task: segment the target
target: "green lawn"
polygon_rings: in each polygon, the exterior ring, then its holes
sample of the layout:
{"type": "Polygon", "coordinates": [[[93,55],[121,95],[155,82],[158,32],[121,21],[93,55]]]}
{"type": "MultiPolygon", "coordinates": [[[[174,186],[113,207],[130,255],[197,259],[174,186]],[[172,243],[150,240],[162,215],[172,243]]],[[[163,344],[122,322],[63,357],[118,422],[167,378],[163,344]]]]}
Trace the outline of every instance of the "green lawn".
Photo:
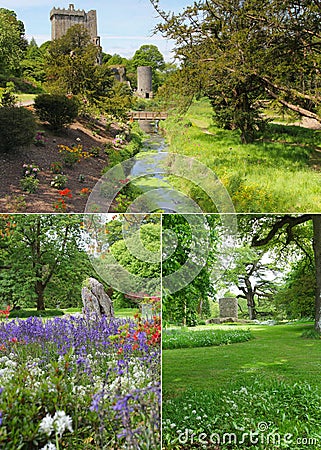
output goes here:
{"type": "MultiPolygon", "coordinates": [[[[321,449],[321,384],[320,380],[321,362],[321,340],[308,340],[301,337],[303,331],[313,328],[308,324],[296,324],[294,325],[260,326],[250,326],[251,331],[255,338],[251,341],[216,347],[163,350],[163,449],[185,449],[204,448],[213,450],[240,449],[276,450],[281,449],[301,450],[306,449],[321,449]],[[254,444],[248,434],[244,439],[244,433],[255,432],[260,440],[254,444]],[[199,435],[205,432],[207,445],[201,447],[199,435]],[[224,433],[232,433],[234,441],[224,441],[224,433]],[[213,432],[216,436],[213,442],[208,439],[213,432]],[[265,433],[261,431],[263,423],[266,428],[265,433]],[[291,435],[288,443],[286,436],[291,435]]],[[[211,326],[211,328],[230,329],[230,326],[211,326]]]]}
{"type": "MultiPolygon", "coordinates": [[[[247,342],[239,343],[221,347],[163,350],[163,388],[174,395],[190,386],[201,389],[215,389],[234,382],[249,383],[257,376],[267,379],[287,380],[293,382],[300,382],[305,381],[321,385],[320,375],[321,371],[321,341],[301,339],[301,333],[312,325],[298,325],[256,326],[249,327],[255,338],[247,342]]],[[[224,329],[231,329],[231,326],[225,326],[224,329]]]]}
{"type": "MultiPolygon", "coordinates": [[[[211,109],[208,101],[202,100],[193,104],[184,118],[180,120],[176,117],[169,118],[164,124],[171,152],[185,155],[196,159],[203,163],[216,174],[227,189],[237,212],[321,212],[321,178],[320,169],[321,157],[319,151],[321,147],[321,130],[311,130],[300,127],[273,123],[269,124],[266,131],[259,136],[260,140],[248,145],[241,144],[239,132],[219,129],[212,124],[211,109]]],[[[172,179],[172,184],[176,187],[182,189],[198,203],[205,212],[216,212],[206,196],[193,184],[181,179],[172,179]]]]}
{"type": "Polygon", "coordinates": [[[115,316],[121,318],[133,318],[135,314],[139,313],[139,309],[129,308],[125,308],[123,309],[115,310],[115,316]]]}

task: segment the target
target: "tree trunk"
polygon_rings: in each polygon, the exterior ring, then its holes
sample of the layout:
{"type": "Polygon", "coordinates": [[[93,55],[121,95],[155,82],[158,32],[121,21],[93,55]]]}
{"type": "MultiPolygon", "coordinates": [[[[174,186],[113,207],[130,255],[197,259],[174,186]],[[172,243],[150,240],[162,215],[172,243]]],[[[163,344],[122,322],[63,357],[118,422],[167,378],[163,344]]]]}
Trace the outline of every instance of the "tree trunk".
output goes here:
{"type": "Polygon", "coordinates": [[[43,311],[45,310],[44,297],[44,292],[45,288],[41,282],[39,281],[37,281],[35,286],[35,290],[37,294],[37,310],[39,311],[43,311]]]}
{"type": "Polygon", "coordinates": [[[315,263],[316,275],[316,283],[317,287],[316,287],[315,310],[315,327],[316,331],[321,332],[321,215],[312,215],[313,227],[313,246],[315,263]]]}
{"type": "Polygon", "coordinates": [[[255,305],[254,296],[252,292],[248,292],[246,296],[247,300],[247,304],[249,317],[250,320],[255,320],[256,318],[256,312],[255,305]]]}

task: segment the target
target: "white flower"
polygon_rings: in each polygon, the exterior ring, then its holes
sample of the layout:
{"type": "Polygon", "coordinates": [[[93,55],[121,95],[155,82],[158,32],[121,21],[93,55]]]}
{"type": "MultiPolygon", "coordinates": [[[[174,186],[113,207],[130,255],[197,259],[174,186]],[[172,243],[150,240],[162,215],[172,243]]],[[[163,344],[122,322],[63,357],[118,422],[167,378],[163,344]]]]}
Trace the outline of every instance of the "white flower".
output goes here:
{"type": "Polygon", "coordinates": [[[45,447],[44,447],[40,450],[57,450],[55,445],[52,443],[50,442],[46,444],[45,447]]]}
{"type": "Polygon", "coordinates": [[[172,429],[176,427],[176,424],[175,423],[171,423],[170,425],[170,429],[171,427],[172,429]]]}
{"type": "Polygon", "coordinates": [[[53,426],[54,419],[51,417],[49,413],[42,419],[42,420],[39,427],[39,430],[46,434],[47,434],[48,438],[50,436],[54,429],[53,426]]]}
{"type": "Polygon", "coordinates": [[[55,414],[53,419],[54,423],[54,428],[60,438],[66,429],[68,429],[71,433],[73,432],[72,425],[72,421],[71,417],[67,415],[64,411],[57,411],[55,414]]]}

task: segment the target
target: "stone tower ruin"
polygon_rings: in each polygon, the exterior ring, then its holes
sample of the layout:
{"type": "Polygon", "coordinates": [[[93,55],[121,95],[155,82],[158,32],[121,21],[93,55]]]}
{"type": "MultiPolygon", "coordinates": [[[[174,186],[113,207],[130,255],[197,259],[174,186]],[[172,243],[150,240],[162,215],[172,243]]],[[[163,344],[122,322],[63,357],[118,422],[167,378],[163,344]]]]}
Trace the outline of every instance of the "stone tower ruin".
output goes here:
{"type": "Polygon", "coordinates": [[[75,25],[83,25],[88,31],[90,35],[92,42],[98,47],[100,47],[100,37],[98,36],[97,25],[97,17],[96,10],[91,10],[87,12],[83,10],[75,10],[74,4],[69,4],[69,9],[63,9],[54,7],[50,13],[50,18],[52,27],[51,36],[52,40],[58,39],[64,35],[65,35],[69,28],[75,25]]]}
{"type": "Polygon", "coordinates": [[[137,96],[148,99],[153,97],[152,84],[152,68],[149,66],[141,66],[137,68],[137,93],[136,91],[137,96]]]}

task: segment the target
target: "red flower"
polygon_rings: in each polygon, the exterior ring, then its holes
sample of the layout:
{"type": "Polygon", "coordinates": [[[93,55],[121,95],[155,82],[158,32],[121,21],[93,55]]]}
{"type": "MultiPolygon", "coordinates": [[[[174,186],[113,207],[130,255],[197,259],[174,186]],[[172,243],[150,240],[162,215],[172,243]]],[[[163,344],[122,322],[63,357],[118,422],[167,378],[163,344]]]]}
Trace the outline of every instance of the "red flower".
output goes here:
{"type": "Polygon", "coordinates": [[[71,190],[67,188],[63,189],[65,190],[60,190],[59,193],[61,196],[65,196],[69,198],[72,198],[71,190]]]}
{"type": "Polygon", "coordinates": [[[88,195],[90,191],[88,187],[84,187],[86,188],[82,188],[80,191],[80,195],[88,195]]]}
{"type": "Polygon", "coordinates": [[[0,315],[4,315],[4,316],[8,317],[10,313],[10,306],[9,304],[5,310],[0,310],[0,315]]]}
{"type": "Polygon", "coordinates": [[[12,337],[14,338],[11,338],[11,342],[16,343],[18,342],[18,339],[16,337],[12,337]]]}

